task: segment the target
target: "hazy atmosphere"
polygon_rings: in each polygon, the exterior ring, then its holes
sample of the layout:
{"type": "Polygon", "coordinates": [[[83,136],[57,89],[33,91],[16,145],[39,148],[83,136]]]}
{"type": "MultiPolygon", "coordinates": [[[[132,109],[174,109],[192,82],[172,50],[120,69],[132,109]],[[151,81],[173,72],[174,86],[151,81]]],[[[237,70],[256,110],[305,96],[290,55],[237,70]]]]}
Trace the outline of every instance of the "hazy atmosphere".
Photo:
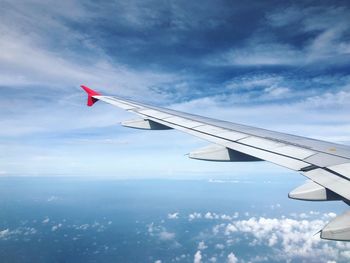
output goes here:
{"type": "Polygon", "coordinates": [[[333,217],[348,209],[342,202],[308,203],[287,199],[288,192],[306,180],[299,174],[265,162],[251,164],[203,162],[188,159],[186,153],[206,145],[206,141],[175,131],[141,131],[121,127],[119,123],[136,116],[98,101],[92,108],[86,107],[86,95],[79,86],[84,84],[106,95],[116,95],[151,104],[230,121],[350,145],[350,5],[348,1],[91,1],[0,0],[0,125],[0,255],[4,262],[158,262],[349,262],[350,247],[347,243],[324,241],[313,235],[333,217]]]}

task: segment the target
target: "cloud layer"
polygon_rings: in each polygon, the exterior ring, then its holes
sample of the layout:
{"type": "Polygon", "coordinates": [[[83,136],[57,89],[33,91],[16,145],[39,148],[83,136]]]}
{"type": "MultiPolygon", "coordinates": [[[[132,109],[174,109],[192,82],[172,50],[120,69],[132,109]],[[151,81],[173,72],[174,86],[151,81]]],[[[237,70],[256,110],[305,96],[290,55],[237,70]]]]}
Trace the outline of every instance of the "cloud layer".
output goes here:
{"type": "MultiPolygon", "coordinates": [[[[326,241],[319,238],[319,235],[314,235],[329,221],[337,215],[333,213],[322,213],[315,211],[308,211],[310,212],[298,214],[294,213],[287,216],[275,217],[250,217],[248,213],[240,216],[237,212],[232,215],[219,214],[212,212],[205,213],[215,215],[211,217],[200,216],[204,213],[195,212],[177,219],[179,225],[185,225],[187,220],[192,228],[196,229],[200,232],[196,236],[192,236],[193,242],[199,239],[198,244],[193,253],[193,262],[261,262],[331,262],[335,261],[340,262],[347,262],[350,256],[347,252],[350,247],[347,243],[342,242],[326,241]]],[[[159,226],[152,225],[153,228],[163,228],[159,226]]],[[[181,241],[177,238],[174,239],[180,242],[179,247],[181,247],[181,241]]],[[[177,232],[177,236],[181,236],[182,232],[177,232]]],[[[192,246],[187,243],[187,248],[192,246]]],[[[167,223],[163,221],[162,225],[167,223]]]]}

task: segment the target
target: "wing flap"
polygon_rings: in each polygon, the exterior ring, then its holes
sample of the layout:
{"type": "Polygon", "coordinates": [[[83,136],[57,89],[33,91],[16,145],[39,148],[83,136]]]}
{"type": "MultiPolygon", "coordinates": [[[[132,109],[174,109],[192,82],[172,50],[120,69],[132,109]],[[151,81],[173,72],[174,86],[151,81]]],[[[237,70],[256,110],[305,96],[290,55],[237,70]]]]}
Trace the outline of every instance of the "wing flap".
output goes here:
{"type": "Polygon", "coordinates": [[[344,164],[332,165],[334,166],[329,166],[328,169],[330,169],[330,170],[335,172],[350,179],[350,163],[342,163],[344,164]]]}
{"type": "Polygon", "coordinates": [[[274,152],[282,154],[289,156],[292,156],[298,159],[302,160],[315,154],[315,152],[304,148],[298,147],[291,145],[286,145],[273,149],[274,152]]]}
{"type": "Polygon", "coordinates": [[[350,239],[350,211],[347,212],[335,218],[330,222],[321,230],[321,234],[320,237],[324,239],[333,240],[349,241],[350,239]]]}
{"type": "Polygon", "coordinates": [[[326,188],[327,188],[343,197],[348,200],[350,200],[350,190],[349,192],[350,183],[349,179],[345,177],[338,174],[333,173],[327,170],[319,168],[317,168],[310,171],[301,173],[313,181],[326,188]]]}
{"type": "Polygon", "coordinates": [[[151,120],[145,119],[133,119],[135,120],[130,120],[122,122],[121,125],[130,128],[140,129],[149,130],[165,130],[172,129],[159,123],[151,120]]]}
{"type": "Polygon", "coordinates": [[[318,152],[318,153],[315,154],[305,159],[305,161],[314,165],[321,167],[327,167],[340,164],[349,162],[350,160],[346,158],[341,157],[323,153],[318,152]]]}

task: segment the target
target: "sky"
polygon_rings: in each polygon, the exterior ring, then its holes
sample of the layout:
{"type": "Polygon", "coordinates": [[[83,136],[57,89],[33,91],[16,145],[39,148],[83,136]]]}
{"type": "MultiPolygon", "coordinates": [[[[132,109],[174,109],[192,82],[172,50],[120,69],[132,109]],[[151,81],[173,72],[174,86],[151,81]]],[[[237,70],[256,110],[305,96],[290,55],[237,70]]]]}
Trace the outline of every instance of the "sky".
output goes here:
{"type": "Polygon", "coordinates": [[[185,154],[197,148],[205,146],[207,142],[173,131],[140,131],[120,127],[119,122],[136,117],[100,102],[90,108],[86,107],[86,96],[79,86],[84,84],[105,94],[122,96],[143,102],[230,121],[341,143],[349,144],[350,116],[350,6],[348,1],[183,1],[38,1],[0,0],[0,110],[0,175],[5,176],[97,176],[112,176],[120,178],[158,177],[163,178],[192,178],[211,177],[224,178],[240,175],[255,175],[257,170],[263,174],[278,175],[289,172],[281,168],[265,163],[254,164],[208,163],[188,159],[185,154]]]}

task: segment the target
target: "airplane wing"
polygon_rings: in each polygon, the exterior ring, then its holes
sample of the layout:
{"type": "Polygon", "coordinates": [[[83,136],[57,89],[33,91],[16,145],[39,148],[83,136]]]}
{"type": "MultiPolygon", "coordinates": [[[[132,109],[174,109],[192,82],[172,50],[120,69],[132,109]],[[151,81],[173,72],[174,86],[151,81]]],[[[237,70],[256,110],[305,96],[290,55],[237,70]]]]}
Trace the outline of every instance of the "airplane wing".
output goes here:
{"type": "MultiPolygon", "coordinates": [[[[103,101],[138,115],[138,119],[130,120],[123,122],[123,126],[140,129],[157,130],[176,129],[211,142],[208,146],[194,151],[189,154],[189,158],[211,161],[229,161],[233,162],[268,161],[298,172],[311,180],[291,191],[288,196],[293,199],[316,201],[341,200],[350,205],[350,146],[338,144],[268,130],[209,118],[145,104],[114,96],[105,96],[85,86],[81,86],[88,94],[88,106],[92,106],[96,101],[103,101]]],[[[320,232],[320,237],[324,239],[350,241],[350,211],[337,217],[327,224],[320,232]]]]}

